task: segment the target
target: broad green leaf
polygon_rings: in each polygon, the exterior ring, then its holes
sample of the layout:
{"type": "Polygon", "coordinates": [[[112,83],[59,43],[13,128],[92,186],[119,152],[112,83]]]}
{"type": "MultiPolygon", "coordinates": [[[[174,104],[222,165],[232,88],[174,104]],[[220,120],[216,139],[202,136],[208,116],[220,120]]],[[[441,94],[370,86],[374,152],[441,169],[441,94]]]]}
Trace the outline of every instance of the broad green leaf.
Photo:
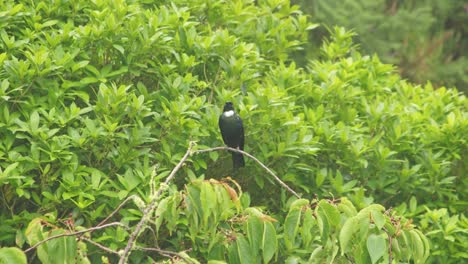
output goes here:
{"type": "Polygon", "coordinates": [[[30,132],[33,134],[37,133],[37,130],[39,126],[39,119],[40,119],[39,115],[37,111],[33,111],[31,115],[30,116],[30,132]]]}
{"type": "Polygon", "coordinates": [[[411,212],[416,212],[417,204],[417,200],[415,196],[412,196],[410,200],[409,207],[411,212]]]}
{"type": "Polygon", "coordinates": [[[285,261],[284,263],[287,264],[300,264],[301,262],[301,258],[297,256],[289,256],[285,261]]]}
{"type": "Polygon", "coordinates": [[[55,25],[60,22],[57,20],[50,20],[48,21],[47,21],[41,25],[41,28],[43,28],[55,25]]]}
{"type": "Polygon", "coordinates": [[[317,224],[320,231],[321,236],[322,240],[322,243],[326,244],[328,240],[330,232],[330,223],[328,218],[326,214],[323,210],[319,209],[317,211],[316,209],[317,219],[317,224]]]}
{"type": "Polygon", "coordinates": [[[325,200],[322,200],[318,203],[317,210],[322,210],[324,214],[325,214],[327,218],[329,223],[333,226],[337,226],[340,225],[341,219],[340,213],[339,212],[337,208],[333,205],[332,205],[325,200]]]}
{"type": "Polygon", "coordinates": [[[104,175],[100,170],[94,169],[91,172],[91,184],[92,188],[96,190],[100,188],[99,187],[101,182],[101,180],[104,175]]]}
{"type": "Polygon", "coordinates": [[[292,208],[289,212],[285,219],[284,226],[285,234],[284,232],[285,245],[288,250],[292,250],[295,246],[295,240],[297,233],[301,217],[301,209],[297,208],[292,208]]]}
{"type": "Polygon", "coordinates": [[[414,233],[415,232],[418,234],[422,241],[424,246],[424,259],[423,263],[424,263],[426,259],[430,256],[430,247],[431,249],[430,243],[428,239],[420,230],[414,229],[414,233]]]}
{"type": "Polygon", "coordinates": [[[349,251],[348,246],[348,244],[352,237],[354,233],[358,231],[359,229],[358,220],[355,216],[351,218],[347,219],[342,228],[340,232],[339,238],[341,251],[341,255],[345,255],[345,252],[349,251]]]}
{"type": "Polygon", "coordinates": [[[316,223],[314,218],[313,215],[313,211],[309,208],[307,208],[305,212],[303,214],[303,221],[301,229],[301,233],[303,241],[303,245],[307,247],[312,242],[313,238],[313,232],[314,224],[316,223]]]}
{"type": "Polygon", "coordinates": [[[277,237],[276,230],[272,222],[263,222],[264,227],[263,230],[262,242],[261,246],[263,258],[263,262],[265,263],[269,263],[270,261],[277,252],[278,246],[278,242],[277,237]]]}
{"type": "Polygon", "coordinates": [[[227,262],[219,260],[208,260],[207,264],[227,264],[227,262]]]}
{"type": "Polygon", "coordinates": [[[360,220],[364,218],[370,218],[370,212],[373,211],[381,212],[385,210],[385,209],[382,205],[376,204],[372,204],[364,208],[360,211],[359,212],[356,217],[360,220]]]}
{"type": "Polygon", "coordinates": [[[382,235],[370,234],[367,240],[367,246],[368,252],[371,258],[371,260],[373,264],[377,262],[385,253],[387,249],[386,247],[386,243],[385,239],[382,235]]]}
{"type": "Polygon", "coordinates": [[[383,228],[386,222],[385,216],[384,216],[382,212],[374,210],[371,211],[372,218],[375,224],[379,230],[383,228]]]}
{"type": "MultiPolygon", "coordinates": [[[[50,263],[71,263],[75,260],[77,252],[77,242],[75,236],[67,236],[54,239],[47,242],[48,248],[47,252],[50,263]]],[[[57,229],[51,232],[49,235],[50,236],[56,235],[64,233],[64,230],[57,229]]]]}
{"type": "Polygon", "coordinates": [[[167,197],[163,199],[158,203],[155,213],[155,217],[156,219],[155,221],[156,231],[156,235],[160,234],[159,233],[159,230],[164,220],[168,221],[170,219],[165,219],[165,215],[164,215],[167,209],[168,205],[168,199],[170,199],[171,198],[167,197]]]}
{"type": "Polygon", "coordinates": [[[73,64],[72,68],[72,72],[76,72],[77,70],[82,68],[88,65],[89,63],[89,61],[87,60],[83,60],[85,61],[81,61],[73,64]]]}
{"type": "Polygon", "coordinates": [[[340,211],[345,213],[347,217],[352,217],[356,215],[357,213],[357,211],[353,204],[345,197],[342,197],[340,202],[337,207],[339,210],[340,211]]]}
{"type": "Polygon", "coordinates": [[[0,183],[2,183],[2,181],[6,180],[11,177],[9,177],[10,172],[12,172],[19,164],[18,162],[14,162],[16,163],[9,164],[3,172],[2,171],[0,167],[0,183]]]}
{"type": "Polygon", "coordinates": [[[0,248],[0,263],[3,264],[25,264],[27,263],[27,259],[25,253],[21,250],[15,247],[7,247],[3,248],[0,248]]]}
{"type": "Polygon", "coordinates": [[[412,246],[411,244],[411,246],[413,250],[415,264],[424,263],[427,256],[425,256],[425,247],[423,242],[421,238],[418,233],[414,230],[410,230],[409,232],[411,239],[412,246]]]}
{"type": "Polygon", "coordinates": [[[215,211],[216,209],[216,202],[217,204],[216,194],[211,184],[207,182],[202,182],[201,186],[200,199],[203,215],[203,223],[208,229],[209,225],[208,220],[212,215],[215,216],[219,213],[215,211]]]}
{"type": "Polygon", "coordinates": [[[296,208],[302,208],[302,207],[307,205],[309,204],[309,200],[305,199],[298,199],[294,201],[290,206],[291,209],[296,208]]]}
{"type": "Polygon", "coordinates": [[[263,246],[262,241],[263,243],[263,238],[264,228],[263,224],[259,218],[255,216],[251,215],[250,215],[246,223],[247,225],[247,236],[251,249],[253,253],[259,252],[259,249],[263,246]]]}
{"type": "Polygon", "coordinates": [[[42,233],[42,219],[40,218],[36,218],[32,220],[31,220],[27,227],[25,231],[25,235],[27,239],[29,245],[32,246],[36,244],[44,239],[44,237],[42,233]]]}
{"type": "Polygon", "coordinates": [[[328,170],[326,168],[322,168],[316,175],[315,182],[317,186],[318,187],[322,186],[322,185],[326,178],[328,173],[327,174],[328,170]]]}
{"type": "Polygon", "coordinates": [[[256,259],[255,254],[250,247],[248,242],[245,238],[244,236],[238,236],[236,241],[235,243],[237,250],[238,258],[240,261],[240,263],[256,263],[256,259]]]}

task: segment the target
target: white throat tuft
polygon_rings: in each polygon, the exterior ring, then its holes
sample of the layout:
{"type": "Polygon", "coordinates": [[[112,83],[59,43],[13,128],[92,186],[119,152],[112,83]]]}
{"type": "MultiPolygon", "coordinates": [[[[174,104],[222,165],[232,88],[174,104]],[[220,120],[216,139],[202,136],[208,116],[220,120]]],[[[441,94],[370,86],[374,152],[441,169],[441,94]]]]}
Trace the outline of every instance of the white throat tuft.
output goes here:
{"type": "Polygon", "coordinates": [[[222,114],[226,117],[230,117],[234,115],[234,110],[230,110],[225,112],[222,114]]]}

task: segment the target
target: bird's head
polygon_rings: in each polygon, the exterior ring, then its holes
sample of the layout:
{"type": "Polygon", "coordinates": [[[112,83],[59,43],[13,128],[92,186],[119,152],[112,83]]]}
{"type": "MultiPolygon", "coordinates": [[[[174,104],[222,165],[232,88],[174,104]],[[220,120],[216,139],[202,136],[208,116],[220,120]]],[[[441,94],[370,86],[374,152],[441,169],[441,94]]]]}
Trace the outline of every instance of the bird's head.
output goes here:
{"type": "Polygon", "coordinates": [[[230,110],[234,111],[234,107],[232,102],[226,102],[223,109],[223,112],[232,111],[230,110]]]}

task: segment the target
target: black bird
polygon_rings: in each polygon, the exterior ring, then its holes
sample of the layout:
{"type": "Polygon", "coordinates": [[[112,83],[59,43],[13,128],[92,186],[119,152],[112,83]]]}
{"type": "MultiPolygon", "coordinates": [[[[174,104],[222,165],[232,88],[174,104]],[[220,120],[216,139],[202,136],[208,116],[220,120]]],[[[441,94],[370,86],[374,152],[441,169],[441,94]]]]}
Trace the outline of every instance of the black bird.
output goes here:
{"type": "MultiPolygon", "coordinates": [[[[239,116],[235,111],[232,102],[228,102],[224,105],[223,112],[219,118],[219,126],[224,143],[228,146],[232,148],[243,150],[244,148],[244,131],[242,119],[239,116]]],[[[244,156],[240,153],[232,152],[233,168],[235,170],[245,165],[244,156]]]]}

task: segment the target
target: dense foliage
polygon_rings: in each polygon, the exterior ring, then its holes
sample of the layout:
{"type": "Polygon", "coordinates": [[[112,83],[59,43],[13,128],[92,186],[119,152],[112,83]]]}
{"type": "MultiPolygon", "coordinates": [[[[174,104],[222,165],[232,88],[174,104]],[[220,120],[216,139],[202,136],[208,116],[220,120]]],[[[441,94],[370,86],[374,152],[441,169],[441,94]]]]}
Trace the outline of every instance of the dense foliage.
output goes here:
{"type": "Polygon", "coordinates": [[[171,250],[188,262],[214,260],[242,263],[246,258],[255,262],[306,260],[369,263],[385,260],[424,262],[430,251],[429,262],[456,263],[467,256],[467,220],[464,214],[467,198],[466,166],[468,123],[467,99],[455,90],[443,88],[434,90],[430,83],[422,87],[403,81],[391,65],[381,63],[378,57],[362,55],[353,46],[352,33],[335,27],[331,39],[321,47],[322,59],[310,61],[306,67],[298,67],[293,59],[307,41],[308,31],[314,28],[296,7],[283,0],[259,1],[132,1],[62,1],[52,5],[42,2],[1,2],[0,37],[0,247],[0,259],[14,256],[46,237],[96,226],[129,196],[135,204],[127,204],[111,219],[122,224],[95,231],[79,237],[70,236],[52,240],[27,253],[29,259],[46,263],[68,259],[114,263],[129,237],[129,232],[141,218],[143,209],[153,197],[160,184],[182,157],[191,141],[196,141],[198,149],[222,145],[217,124],[222,105],[229,100],[234,102],[246,129],[246,150],[262,161],[305,198],[297,200],[279,186],[254,162],[247,160],[247,167],[232,175],[228,153],[212,152],[191,157],[158,205],[130,258],[135,263],[159,259],[171,250]],[[271,238],[263,241],[257,231],[271,238]],[[144,251],[156,247],[164,251],[144,251]]]}
{"type": "Polygon", "coordinates": [[[463,92],[468,93],[468,60],[466,51],[468,50],[468,19],[466,2],[457,0],[440,1],[436,0],[318,0],[311,1],[304,0],[297,0],[306,13],[311,15],[315,21],[325,26],[314,32],[311,38],[310,52],[312,57],[321,44],[320,38],[327,34],[325,27],[342,26],[356,31],[359,35],[355,40],[367,54],[377,53],[383,62],[396,64],[402,76],[418,83],[424,83],[428,80],[432,81],[436,86],[455,86],[463,92]]]}

